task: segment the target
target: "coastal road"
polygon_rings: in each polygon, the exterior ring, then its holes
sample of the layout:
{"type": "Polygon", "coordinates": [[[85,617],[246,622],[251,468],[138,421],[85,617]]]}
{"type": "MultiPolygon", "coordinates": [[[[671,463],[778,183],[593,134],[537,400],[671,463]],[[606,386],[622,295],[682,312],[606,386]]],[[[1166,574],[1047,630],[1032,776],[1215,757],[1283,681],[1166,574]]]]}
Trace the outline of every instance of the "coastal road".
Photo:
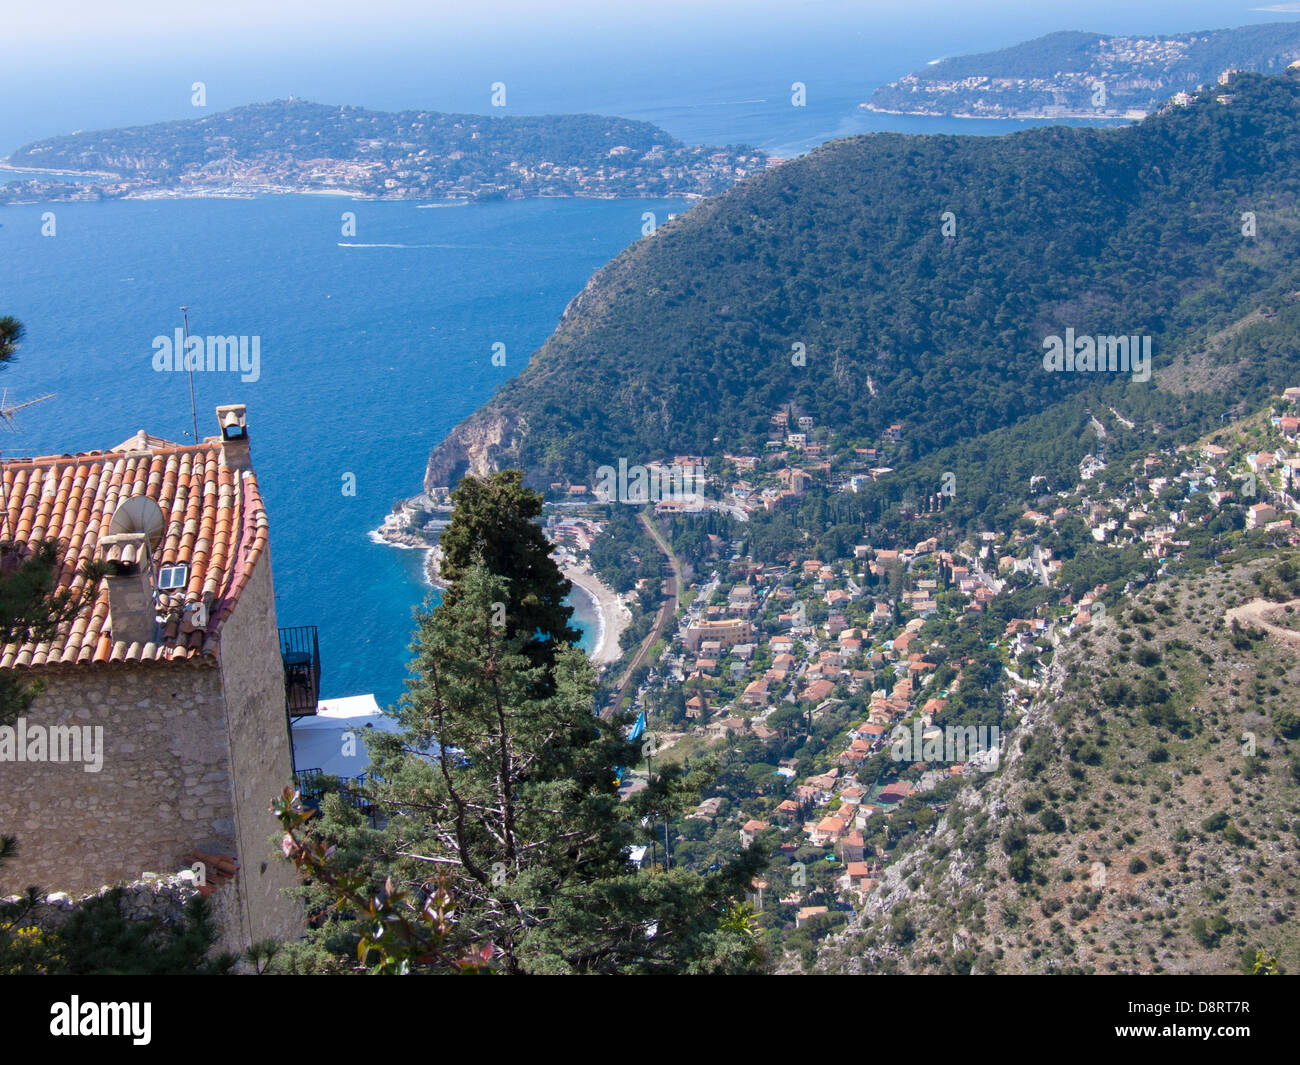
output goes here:
{"type": "Polygon", "coordinates": [[[668,596],[660,608],[653,626],[642,642],[619,682],[615,693],[601,714],[604,719],[611,719],[626,697],[634,672],[643,663],[651,648],[664,632],[675,616],[683,584],[682,566],[644,509],[638,516],[638,520],[667,560],[672,570],[672,575],[668,579],[668,596]]]}

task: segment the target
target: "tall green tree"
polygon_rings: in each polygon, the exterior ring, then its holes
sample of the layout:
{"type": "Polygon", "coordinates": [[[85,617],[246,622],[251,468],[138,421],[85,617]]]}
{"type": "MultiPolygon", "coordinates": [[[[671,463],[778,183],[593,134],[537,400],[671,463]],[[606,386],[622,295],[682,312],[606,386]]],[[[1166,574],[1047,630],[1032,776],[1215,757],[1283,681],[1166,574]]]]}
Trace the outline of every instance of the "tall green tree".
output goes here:
{"type": "MultiPolygon", "coordinates": [[[[0,520],[0,649],[7,644],[51,639],[61,626],[71,621],[94,596],[103,573],[102,566],[89,566],[83,569],[84,586],[77,592],[57,586],[65,547],[56,539],[17,544],[10,539],[11,529],[7,521],[0,520]]],[[[10,724],[31,706],[40,687],[23,683],[9,670],[0,674],[0,725],[10,724]]],[[[23,333],[23,325],[11,316],[0,317],[0,370],[14,361],[23,333]]],[[[0,837],[0,860],[7,852],[6,845],[0,837]]]]}
{"type": "MultiPolygon", "coordinates": [[[[0,522],[0,648],[9,643],[51,639],[61,625],[71,621],[94,595],[103,572],[97,565],[83,570],[84,586],[79,592],[57,588],[57,581],[63,557],[63,545],[54,540],[18,544],[9,539],[11,531],[8,522],[0,522]]],[[[0,675],[0,725],[9,724],[30,706],[39,688],[20,683],[11,672],[0,675]]],[[[15,361],[24,331],[23,324],[11,316],[0,316],[0,370],[15,361]]],[[[4,844],[0,841],[0,859],[5,853],[4,844]]]]}
{"type": "Polygon", "coordinates": [[[7,364],[13,361],[22,338],[23,328],[21,322],[11,316],[1,316],[0,321],[0,364],[7,364]]]}
{"type": "MultiPolygon", "coordinates": [[[[533,665],[524,651],[526,640],[493,621],[494,607],[508,591],[505,582],[479,565],[467,572],[456,596],[419,618],[413,683],[400,715],[407,731],[371,739],[372,766],[363,804],[377,813],[378,829],[348,804],[328,799],[318,834],[333,846],[334,868],[368,873],[368,896],[398,892],[418,900],[446,892],[453,901],[454,924],[430,930],[430,950],[406,951],[410,971],[451,971],[461,966],[449,958],[479,957],[505,973],[745,972],[762,967],[762,950],[751,922],[741,918],[741,901],[764,858],[754,849],[706,876],[686,869],[642,871],[628,857],[668,817],[683,815],[714,767],[703,763],[688,776],[675,769],[659,774],[635,798],[620,802],[617,771],[641,760],[640,745],[627,743],[621,723],[605,723],[592,712],[596,676],[585,656],[570,644],[558,648],[553,669],[554,692],[540,691],[544,666],[533,665]]],[[[316,936],[338,958],[349,957],[362,940],[375,951],[361,960],[376,971],[391,971],[366,922],[334,911],[316,936]]],[[[307,896],[316,913],[325,915],[338,898],[320,877],[307,896]]]]}
{"type": "Polygon", "coordinates": [[[566,589],[534,521],[536,497],[521,488],[518,473],[507,473],[458,491],[449,556],[443,575],[452,581],[439,607],[419,614],[409,691],[398,712],[405,731],[371,737],[368,781],[347,801],[327,796],[319,823],[305,826],[311,841],[289,840],[287,854],[311,847],[316,874],[304,893],[319,926],[307,963],[301,949],[286,956],[295,968],[441,972],[462,970],[470,958],[506,973],[742,972],[764,965],[762,946],[741,902],[766,858],[756,847],[705,875],[684,869],[643,871],[630,861],[631,850],[692,806],[717,766],[702,758],[689,774],[673,766],[653,776],[636,796],[620,798],[619,769],[642,761],[641,744],[626,741],[626,720],[602,721],[594,711],[597,676],[575,643],[561,595],[566,589]],[[435,920],[428,900],[449,899],[451,909],[435,920]],[[391,945],[375,931],[387,922],[400,931],[391,945]],[[384,901],[395,896],[405,901],[396,911],[384,901]],[[355,899],[371,899],[359,914],[355,899]]]}
{"type": "Polygon", "coordinates": [[[520,470],[505,470],[483,478],[466,476],[451,493],[454,508],[451,520],[439,539],[442,556],[439,571],[449,586],[444,599],[453,604],[469,570],[480,561],[491,574],[507,580],[497,617],[504,615],[506,631],[524,637],[523,651],[534,664],[552,665],[559,644],[577,642],[581,634],[570,625],[572,610],[564,601],[573,589],[551,557],[551,546],[537,520],[542,512],[542,496],[524,487],[520,470]]]}

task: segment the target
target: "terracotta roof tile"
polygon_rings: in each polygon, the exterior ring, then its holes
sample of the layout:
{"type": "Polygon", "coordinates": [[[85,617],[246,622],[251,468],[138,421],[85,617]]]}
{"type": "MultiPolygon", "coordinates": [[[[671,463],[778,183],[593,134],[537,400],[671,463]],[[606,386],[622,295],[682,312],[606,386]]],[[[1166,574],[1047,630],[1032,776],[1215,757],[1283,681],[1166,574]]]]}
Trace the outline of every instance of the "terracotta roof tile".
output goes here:
{"type": "MultiPolygon", "coordinates": [[[[110,451],[12,460],[0,464],[0,540],[27,542],[56,537],[65,546],[58,587],[75,590],[85,583],[79,572],[84,563],[101,560],[100,543],[119,504],[132,496],[145,495],[159,503],[166,524],[152,559],[155,565],[186,564],[191,568],[185,592],[163,593],[158,604],[165,619],[158,640],[130,643],[113,639],[107,582],[103,580],[93,602],[50,641],[0,647],[0,669],[27,669],[46,665],[133,662],[216,657],[221,624],[232,612],[267,543],[267,520],[255,475],[222,466],[220,439],[184,447],[141,432],[110,451]],[[209,610],[205,629],[189,631],[177,621],[185,604],[201,600],[209,610]]],[[[136,548],[116,543],[101,558],[131,562],[136,548]]]]}

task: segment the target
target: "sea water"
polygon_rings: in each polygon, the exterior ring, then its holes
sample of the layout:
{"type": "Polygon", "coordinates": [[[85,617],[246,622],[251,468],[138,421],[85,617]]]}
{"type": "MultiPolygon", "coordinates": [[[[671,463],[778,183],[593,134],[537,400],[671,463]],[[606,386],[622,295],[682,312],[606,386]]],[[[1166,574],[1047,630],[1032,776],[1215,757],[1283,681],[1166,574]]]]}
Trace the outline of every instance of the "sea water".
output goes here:
{"type": "MultiPolygon", "coordinates": [[[[536,200],[428,208],[412,203],[367,203],[339,197],[283,196],[244,200],[137,201],[0,207],[0,312],[20,318],[27,330],[18,360],[0,375],[10,403],[52,391],[56,398],[19,412],[19,432],[0,437],[4,457],[72,452],[116,446],[140,429],[183,444],[194,436],[187,374],[154,370],[154,339],[172,336],[187,305],[191,335],[259,337],[258,379],[234,371],[194,373],[199,438],[216,434],[215,405],[247,403],[252,458],[269,514],[278,624],[319,626],[325,697],[373,691],[385,705],[401,694],[415,609],[432,592],[423,580],[424,552],[397,550],[368,538],[396,501],[419,491],[427,454],[451,428],[523,367],[592,272],[640,236],[644,210],[662,217],[688,206],[682,200],[536,200]],[[356,235],[342,235],[344,211],[356,213],[356,235]],[[54,211],[55,236],[41,236],[46,211],[54,211]],[[505,344],[505,367],[493,365],[494,344],[505,344]]],[[[572,598],[587,647],[596,633],[594,606],[583,592],[572,598]]]]}

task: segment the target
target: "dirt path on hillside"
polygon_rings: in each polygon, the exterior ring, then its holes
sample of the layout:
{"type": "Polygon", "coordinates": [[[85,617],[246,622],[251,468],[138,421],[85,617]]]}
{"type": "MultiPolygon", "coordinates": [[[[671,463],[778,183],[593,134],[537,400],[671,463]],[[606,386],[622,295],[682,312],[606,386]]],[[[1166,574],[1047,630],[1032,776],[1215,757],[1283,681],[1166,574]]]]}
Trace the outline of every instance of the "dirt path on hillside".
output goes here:
{"type": "Polygon", "coordinates": [[[1293,650],[1300,652],[1300,631],[1284,627],[1273,623],[1270,618],[1290,607],[1300,611],[1300,598],[1282,604],[1263,599],[1256,599],[1228,610],[1224,616],[1225,623],[1230,627],[1235,621],[1241,625],[1259,628],[1293,650]]]}

